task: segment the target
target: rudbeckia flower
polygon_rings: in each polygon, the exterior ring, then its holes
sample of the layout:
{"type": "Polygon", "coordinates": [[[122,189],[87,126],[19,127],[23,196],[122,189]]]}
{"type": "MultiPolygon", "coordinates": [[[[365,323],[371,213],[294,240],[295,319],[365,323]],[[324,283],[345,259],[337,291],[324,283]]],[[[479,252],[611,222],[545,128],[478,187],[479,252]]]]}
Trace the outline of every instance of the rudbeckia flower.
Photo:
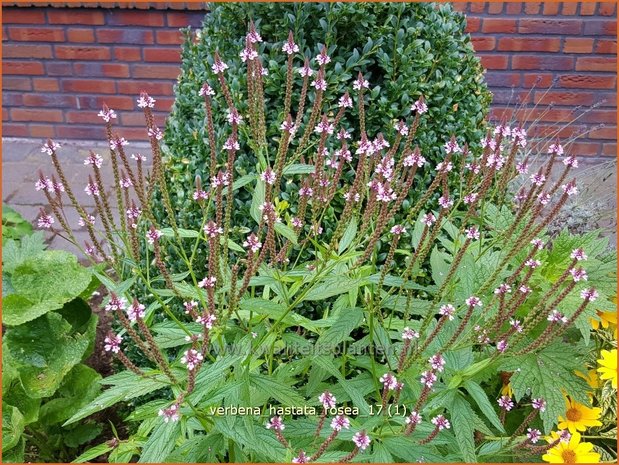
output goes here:
{"type": "Polygon", "coordinates": [[[617,349],[610,350],[612,351],[602,350],[601,353],[602,358],[597,360],[600,367],[596,370],[600,373],[600,379],[605,380],[610,379],[613,387],[615,390],[617,387],[617,349]]]}
{"type": "Polygon", "coordinates": [[[598,420],[601,414],[601,408],[590,408],[571,399],[566,398],[566,403],[567,409],[565,417],[559,415],[559,420],[558,427],[561,429],[569,429],[570,433],[575,433],[578,431],[585,431],[587,428],[602,425],[602,423],[598,420]]]}
{"type": "MultiPolygon", "coordinates": [[[[561,441],[542,456],[543,460],[549,463],[599,463],[600,459],[600,454],[593,452],[593,444],[586,442],[580,442],[581,436],[576,431],[571,437],[568,443],[561,441]]],[[[556,432],[552,432],[548,442],[556,441],[560,437],[556,432]]]]}

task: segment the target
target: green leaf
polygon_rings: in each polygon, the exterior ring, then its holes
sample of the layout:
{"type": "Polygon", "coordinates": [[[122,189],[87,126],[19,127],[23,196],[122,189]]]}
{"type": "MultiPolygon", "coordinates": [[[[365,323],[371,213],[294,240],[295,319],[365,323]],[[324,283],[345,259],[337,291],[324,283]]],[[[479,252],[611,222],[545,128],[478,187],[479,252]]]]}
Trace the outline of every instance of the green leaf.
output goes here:
{"type": "Polygon", "coordinates": [[[40,230],[31,235],[23,237],[20,241],[10,240],[3,244],[2,253],[3,272],[12,274],[17,266],[21,265],[25,261],[31,258],[35,258],[45,250],[46,246],[43,233],[40,230]]]}
{"type": "Polygon", "coordinates": [[[374,389],[371,383],[366,386],[370,389],[360,389],[358,383],[363,384],[365,380],[346,380],[335,365],[333,359],[324,355],[318,355],[313,358],[313,362],[338,380],[338,384],[349,397],[354,405],[359,408],[360,412],[365,415],[369,414],[370,410],[369,405],[363,396],[374,389]]]}
{"type": "Polygon", "coordinates": [[[93,459],[113,450],[113,447],[109,446],[107,443],[103,443],[89,449],[75,459],[70,463],[82,463],[89,462],[93,459]]]}
{"type": "Polygon", "coordinates": [[[345,276],[328,276],[320,283],[310,289],[303,299],[305,301],[312,301],[323,300],[340,294],[349,292],[352,288],[356,288],[363,284],[364,280],[359,278],[352,278],[345,276]]]}
{"type": "Polygon", "coordinates": [[[275,225],[275,229],[277,233],[283,236],[289,240],[292,244],[297,245],[298,245],[298,241],[297,236],[292,228],[282,223],[276,223],[275,225]]]}
{"type": "Polygon", "coordinates": [[[315,165],[301,164],[292,164],[284,167],[282,174],[288,176],[286,175],[309,174],[314,173],[315,169],[315,165]]]}
{"type": "MultiPolygon", "coordinates": [[[[199,231],[177,228],[178,235],[182,238],[198,238],[200,235],[199,231]]],[[[162,234],[166,237],[175,237],[174,230],[171,228],[162,228],[161,230],[162,234]]]]}
{"type": "Polygon", "coordinates": [[[2,452],[8,451],[14,447],[19,443],[22,434],[24,430],[24,418],[20,411],[16,407],[7,405],[3,403],[2,408],[2,452]]]}
{"type": "Polygon", "coordinates": [[[472,418],[476,416],[474,412],[466,400],[459,395],[455,395],[452,404],[450,411],[453,424],[453,430],[457,440],[462,456],[464,462],[477,462],[477,458],[475,453],[474,430],[474,424],[472,418]]]}
{"type": "Polygon", "coordinates": [[[590,388],[586,381],[576,375],[575,370],[586,372],[581,354],[588,353],[584,349],[561,342],[557,342],[535,353],[520,355],[513,355],[505,359],[500,366],[501,371],[513,372],[510,380],[517,402],[527,394],[534,398],[543,398],[547,403],[545,411],[540,413],[544,426],[545,432],[549,432],[556,423],[559,416],[565,416],[566,408],[563,391],[577,402],[588,404],[588,393],[590,388]]]}
{"type": "Polygon", "coordinates": [[[31,322],[9,329],[6,334],[6,344],[19,371],[23,386],[28,396],[35,398],[49,397],[57,390],[66,375],[82,358],[89,346],[90,334],[96,325],[97,319],[96,315],[92,315],[86,330],[83,334],[73,333],[71,324],[59,314],[52,312],[31,322]]]}
{"type": "Polygon", "coordinates": [[[436,285],[440,286],[445,280],[449,271],[450,266],[446,260],[447,254],[440,252],[436,246],[432,250],[430,258],[430,262],[433,280],[436,285]]]}
{"type": "Polygon", "coordinates": [[[304,399],[298,394],[296,390],[290,387],[289,385],[271,377],[258,374],[250,374],[249,380],[251,385],[258,389],[260,392],[268,394],[271,397],[275,399],[285,406],[296,406],[303,405],[304,399]]]}
{"type": "Polygon", "coordinates": [[[260,208],[265,202],[265,184],[261,179],[257,179],[255,189],[252,197],[252,201],[250,211],[252,218],[259,224],[261,223],[262,215],[260,208]]]}
{"type": "Polygon", "coordinates": [[[96,438],[101,432],[103,428],[100,424],[94,423],[87,423],[65,432],[63,439],[64,444],[69,447],[74,448],[86,443],[96,438]]]}
{"type": "Polygon", "coordinates": [[[203,397],[207,395],[219,386],[218,382],[226,378],[226,374],[230,367],[244,358],[242,355],[238,355],[228,354],[230,355],[220,356],[213,364],[209,365],[204,364],[202,368],[196,376],[195,387],[189,398],[193,403],[198,403],[203,397]]]}
{"type": "Polygon", "coordinates": [[[355,217],[351,219],[344,232],[338,246],[338,254],[342,254],[350,245],[355,237],[357,233],[357,218],[355,217]]]}
{"type": "Polygon", "coordinates": [[[255,433],[256,439],[252,440],[248,431],[242,420],[237,416],[225,416],[223,417],[214,417],[215,429],[220,432],[227,438],[238,444],[242,445],[247,449],[257,454],[256,461],[266,462],[281,463],[286,461],[283,447],[271,432],[265,428],[256,428],[255,433]]]}
{"type": "Polygon", "coordinates": [[[180,429],[180,422],[164,422],[161,419],[160,422],[155,428],[142,448],[142,452],[138,463],[160,463],[165,462],[166,457],[171,453],[174,448],[180,429]]]}
{"type": "Polygon", "coordinates": [[[493,406],[485,392],[478,384],[470,380],[464,382],[463,386],[475,401],[483,414],[501,433],[505,433],[504,428],[493,406]]]}
{"type": "Polygon", "coordinates": [[[359,308],[351,308],[342,310],[332,326],[327,329],[318,339],[317,344],[326,347],[334,347],[341,342],[347,339],[352,331],[354,329],[360,325],[363,320],[363,311],[359,308]]]}

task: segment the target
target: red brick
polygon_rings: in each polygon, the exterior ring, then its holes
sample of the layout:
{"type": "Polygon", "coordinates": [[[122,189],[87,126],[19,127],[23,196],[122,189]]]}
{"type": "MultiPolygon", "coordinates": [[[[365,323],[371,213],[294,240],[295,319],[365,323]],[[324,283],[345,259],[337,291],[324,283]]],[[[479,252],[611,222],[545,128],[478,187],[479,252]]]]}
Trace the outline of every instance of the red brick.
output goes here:
{"type": "Polygon", "coordinates": [[[27,11],[23,8],[5,8],[2,9],[2,22],[5,24],[45,24],[45,16],[43,11],[30,8],[27,11]]]}
{"type": "Polygon", "coordinates": [[[527,34],[531,33],[540,34],[565,34],[576,35],[581,33],[583,21],[579,20],[565,20],[549,19],[543,18],[545,19],[521,19],[519,23],[518,30],[519,33],[527,34]]]}
{"type": "Polygon", "coordinates": [[[154,44],[154,35],[152,31],[141,30],[130,28],[118,28],[116,29],[100,29],[96,31],[97,40],[101,43],[132,44],[132,45],[147,44],[154,44]]]}
{"type": "Polygon", "coordinates": [[[554,109],[544,108],[529,108],[516,111],[515,114],[516,118],[520,121],[527,119],[532,122],[536,120],[543,122],[564,122],[573,119],[574,114],[571,109],[560,109],[552,108],[554,109]]]}
{"type": "Polygon", "coordinates": [[[590,16],[595,14],[595,10],[597,6],[597,2],[581,2],[580,10],[580,14],[583,16],[590,16]]]}
{"type": "Polygon", "coordinates": [[[604,110],[594,109],[582,115],[581,120],[587,123],[617,123],[617,115],[616,111],[612,110],[604,110]]]}
{"type": "Polygon", "coordinates": [[[13,90],[28,91],[32,90],[31,80],[27,77],[17,77],[3,76],[2,80],[2,84],[3,90],[13,90]]]}
{"type": "Polygon", "coordinates": [[[513,19],[486,18],[485,18],[482,24],[482,32],[487,33],[515,33],[517,30],[517,21],[513,19]]]}
{"type": "MultiPolygon", "coordinates": [[[[147,134],[145,126],[145,122],[144,115],[140,112],[124,112],[120,117],[120,124],[124,126],[137,126],[143,128],[144,134],[147,134]]],[[[166,115],[165,113],[157,113],[153,115],[155,119],[155,124],[162,128],[165,123],[166,115]]],[[[157,104],[160,102],[157,100],[157,104]]]]}
{"type": "Polygon", "coordinates": [[[611,92],[613,93],[599,93],[598,98],[601,105],[601,106],[606,107],[612,107],[616,108],[617,106],[617,96],[616,92],[611,92]]]}
{"type": "Polygon", "coordinates": [[[45,124],[31,124],[28,126],[29,132],[29,136],[35,138],[55,138],[55,129],[53,125],[45,124]]]}
{"type": "Polygon", "coordinates": [[[28,127],[24,124],[20,124],[2,123],[2,130],[3,136],[14,137],[29,137],[28,127]]]}
{"type": "Polygon", "coordinates": [[[481,23],[481,19],[479,18],[474,17],[470,16],[466,16],[466,24],[465,31],[468,33],[478,32],[480,28],[481,23]]]}
{"type": "Polygon", "coordinates": [[[129,67],[127,64],[107,63],[91,63],[77,63],[74,65],[75,77],[129,77],[129,67]]]}
{"type": "Polygon", "coordinates": [[[537,88],[547,88],[551,86],[554,78],[554,74],[530,73],[524,74],[523,84],[524,88],[528,89],[534,86],[537,88]]]}
{"type": "Polygon", "coordinates": [[[156,109],[160,111],[164,112],[164,115],[167,115],[171,109],[175,101],[176,100],[172,97],[167,98],[163,97],[158,97],[157,100],[156,105],[156,109]]]}
{"type": "Polygon", "coordinates": [[[563,91],[536,91],[534,99],[535,103],[548,104],[553,103],[559,105],[592,105],[597,99],[595,94],[589,92],[575,91],[577,92],[563,91]]]}
{"type": "Polygon", "coordinates": [[[141,49],[137,47],[114,47],[114,57],[116,60],[127,61],[141,61],[142,59],[141,53],[141,49]]]}
{"type": "Polygon", "coordinates": [[[2,54],[3,58],[52,58],[52,50],[51,45],[34,45],[10,43],[4,45],[2,48],[2,54]]]}
{"type": "Polygon", "coordinates": [[[116,92],[115,86],[115,82],[110,80],[96,80],[74,79],[66,79],[61,82],[61,87],[64,92],[71,92],[91,94],[112,94],[116,92]]]}
{"type": "Polygon", "coordinates": [[[580,3],[576,1],[572,1],[570,2],[562,2],[562,9],[561,14],[564,15],[575,15],[579,4],[580,3]]]}
{"type": "Polygon", "coordinates": [[[521,37],[523,38],[515,37],[505,37],[499,39],[498,47],[497,50],[502,51],[528,51],[532,52],[536,51],[545,52],[558,52],[560,49],[561,38],[521,37]]]}
{"type": "Polygon", "coordinates": [[[490,55],[480,55],[481,64],[485,68],[490,70],[493,69],[507,69],[509,56],[503,55],[492,54],[490,55]]]}
{"type": "Polygon", "coordinates": [[[156,31],[156,40],[158,44],[179,44],[183,43],[183,35],[178,31],[171,31],[163,30],[161,31],[156,31]]]}
{"type": "Polygon", "coordinates": [[[586,19],[584,27],[584,35],[609,35],[616,36],[617,30],[616,21],[610,20],[592,20],[586,19]]]}
{"type": "Polygon", "coordinates": [[[33,85],[35,91],[55,92],[59,91],[59,84],[57,79],[51,78],[33,78],[33,85]]]}
{"type": "Polygon", "coordinates": [[[110,10],[107,14],[107,25],[132,26],[145,26],[160,27],[164,25],[163,17],[164,13],[160,11],[148,10],[150,11],[138,11],[120,10],[114,9],[116,10],[110,10]]]}
{"type": "Polygon", "coordinates": [[[612,89],[616,88],[616,76],[610,76],[584,75],[564,75],[559,78],[559,83],[561,87],[572,88],[608,89],[612,89]]]}
{"type": "Polygon", "coordinates": [[[574,142],[569,148],[569,152],[574,154],[577,156],[594,156],[600,154],[601,144],[597,143],[587,142],[574,142]]]}
{"type": "Polygon", "coordinates": [[[55,108],[72,108],[76,106],[77,102],[77,97],[69,95],[55,94],[34,94],[31,93],[24,95],[23,100],[24,105],[29,106],[55,108]]]}
{"type": "Polygon", "coordinates": [[[452,2],[452,5],[455,11],[462,13],[466,13],[467,6],[467,2],[452,2]]]}
{"type": "Polygon", "coordinates": [[[588,133],[588,137],[592,139],[609,139],[611,140],[616,139],[617,133],[617,125],[613,126],[605,126],[594,130],[588,133]]]}
{"type": "Polygon", "coordinates": [[[612,16],[615,14],[616,10],[616,3],[614,2],[604,2],[599,4],[598,14],[602,16],[612,16]]]}
{"type": "Polygon", "coordinates": [[[512,57],[512,69],[541,70],[572,70],[574,65],[574,61],[573,57],[561,56],[542,57],[538,55],[520,55],[512,57]]]}
{"type": "Polygon", "coordinates": [[[602,154],[605,156],[609,156],[616,157],[617,155],[617,144],[615,143],[604,143],[603,146],[602,150],[602,154]]]}
{"type": "Polygon", "coordinates": [[[489,51],[494,50],[496,41],[495,37],[472,37],[471,39],[473,46],[476,51],[489,51]]]}
{"type": "Polygon", "coordinates": [[[541,7],[541,2],[526,2],[525,5],[525,12],[528,16],[529,15],[539,14],[541,7]]]}
{"type": "MultiPolygon", "coordinates": [[[[67,125],[60,125],[56,127],[56,137],[60,138],[69,139],[96,140],[102,138],[102,129],[100,125],[96,126],[78,126],[74,124],[69,124],[67,125]]],[[[123,131],[123,135],[125,135],[125,131],[123,131]]]]}
{"type": "Polygon", "coordinates": [[[101,118],[98,116],[96,111],[68,111],[65,113],[66,123],[88,124],[101,125],[101,118]]]}
{"type": "Polygon", "coordinates": [[[43,75],[44,71],[43,64],[39,62],[25,61],[3,61],[3,74],[24,75],[43,75]]]}
{"type": "Polygon", "coordinates": [[[530,103],[531,99],[531,94],[527,91],[515,91],[512,89],[495,89],[492,94],[493,94],[493,105],[502,104],[509,105],[526,104],[530,103]]]}
{"type": "Polygon", "coordinates": [[[118,81],[117,84],[119,94],[128,94],[133,96],[138,95],[143,90],[154,96],[161,95],[173,95],[173,82],[157,82],[157,83],[146,81],[142,82],[130,81],[118,81]]]}
{"type": "Polygon", "coordinates": [[[132,65],[132,76],[135,78],[143,78],[166,79],[176,79],[180,73],[180,70],[178,66],[168,65],[132,65]]]}
{"type": "Polygon", "coordinates": [[[94,42],[94,30],[89,28],[69,28],[67,31],[67,38],[69,42],[84,43],[90,43],[94,42]]]}
{"type": "Polygon", "coordinates": [[[11,119],[14,121],[19,121],[58,122],[63,122],[63,115],[61,110],[53,109],[35,109],[13,108],[11,110],[11,119]]]}
{"type": "Polygon", "coordinates": [[[57,62],[46,62],[45,66],[47,74],[51,76],[73,76],[72,63],[70,62],[63,62],[59,61],[57,62]]]}
{"type": "Polygon", "coordinates": [[[8,32],[9,38],[12,40],[27,42],[31,41],[38,42],[65,42],[65,31],[61,28],[57,28],[43,27],[39,28],[23,27],[9,27],[8,32]]]}
{"type": "Polygon", "coordinates": [[[598,39],[595,48],[595,54],[617,54],[617,44],[616,40],[608,40],[598,39]]]}
{"type": "Polygon", "coordinates": [[[97,46],[58,46],[55,47],[56,57],[60,59],[79,60],[111,60],[111,53],[109,47],[97,46]]]}
{"type": "Polygon", "coordinates": [[[145,48],[143,52],[144,54],[144,60],[148,62],[165,62],[180,63],[181,59],[181,50],[178,48],[165,48],[160,47],[156,48],[145,48]]]}
{"type": "Polygon", "coordinates": [[[557,15],[559,11],[560,3],[561,2],[544,2],[543,9],[543,14],[546,15],[557,15]]]}
{"type": "Polygon", "coordinates": [[[10,106],[22,106],[23,104],[23,98],[24,94],[22,93],[10,92],[3,92],[3,105],[10,106]]]}
{"type": "Polygon", "coordinates": [[[2,110],[2,120],[4,121],[8,121],[9,119],[9,110],[5,107],[3,107],[2,110]]]}
{"type": "Polygon", "coordinates": [[[99,110],[105,104],[116,110],[136,110],[136,98],[128,96],[109,95],[111,96],[79,96],[79,103],[81,109],[99,110]]]}
{"type": "Polygon", "coordinates": [[[576,61],[576,65],[575,69],[578,71],[616,71],[617,65],[617,61],[616,57],[579,57],[576,61]]]}
{"type": "Polygon", "coordinates": [[[144,141],[148,140],[147,134],[144,128],[140,127],[124,127],[122,133],[123,136],[130,141],[144,141]]]}
{"type": "Polygon", "coordinates": [[[105,24],[103,12],[89,8],[81,11],[73,8],[68,9],[52,9],[48,10],[48,19],[50,24],[84,25],[101,25],[105,24]]]}
{"type": "Polygon", "coordinates": [[[590,38],[578,38],[566,37],[564,44],[563,52],[568,53],[591,53],[593,50],[593,43],[594,39],[590,38]]]}
{"type": "Polygon", "coordinates": [[[506,13],[510,15],[517,15],[521,13],[522,9],[522,3],[520,2],[507,2],[506,9],[506,13]]]}
{"type": "Polygon", "coordinates": [[[498,1],[496,2],[490,2],[488,5],[488,13],[491,14],[500,14],[503,12],[504,2],[500,2],[498,1]]]}
{"type": "Polygon", "coordinates": [[[484,13],[485,11],[486,2],[469,2],[469,8],[471,13],[484,13]]]}
{"type": "Polygon", "coordinates": [[[491,71],[486,73],[485,78],[486,83],[492,88],[497,87],[514,87],[520,85],[521,77],[520,73],[500,72],[493,72],[491,71]]]}
{"type": "Polygon", "coordinates": [[[169,11],[167,14],[167,26],[172,27],[183,28],[189,26],[200,27],[204,18],[202,13],[193,13],[175,12],[169,11]]]}

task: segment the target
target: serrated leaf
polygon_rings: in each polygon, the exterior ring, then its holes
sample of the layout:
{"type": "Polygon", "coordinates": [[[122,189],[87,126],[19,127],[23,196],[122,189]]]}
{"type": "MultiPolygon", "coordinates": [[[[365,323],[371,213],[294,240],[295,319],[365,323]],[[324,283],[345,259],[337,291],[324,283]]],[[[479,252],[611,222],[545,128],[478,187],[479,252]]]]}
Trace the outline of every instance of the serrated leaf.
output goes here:
{"type": "Polygon", "coordinates": [[[24,430],[24,418],[18,408],[4,404],[3,403],[2,410],[2,452],[8,451],[14,447],[19,443],[22,434],[24,430]]]}
{"type": "MultiPolygon", "coordinates": [[[[199,231],[191,230],[187,229],[177,228],[177,232],[180,238],[198,238],[200,235],[199,231]]],[[[174,238],[175,236],[174,230],[171,228],[162,228],[161,231],[164,237],[170,237],[174,238]]]]}
{"type": "Polygon", "coordinates": [[[334,347],[341,342],[347,339],[352,331],[360,325],[363,320],[363,311],[359,308],[349,308],[341,311],[338,317],[335,321],[317,340],[317,344],[326,347],[334,347]]]}
{"type": "Polygon", "coordinates": [[[493,406],[484,390],[476,383],[470,380],[464,382],[463,386],[475,401],[483,414],[500,432],[505,433],[504,428],[493,406]]]}
{"type": "Polygon", "coordinates": [[[357,234],[357,218],[353,217],[350,221],[345,230],[339,242],[338,249],[338,254],[342,255],[341,254],[348,249],[348,248],[357,234]]]}
{"type": "Polygon", "coordinates": [[[345,276],[327,276],[325,280],[315,286],[307,293],[303,299],[305,301],[310,301],[323,300],[340,294],[349,292],[354,287],[359,287],[365,280],[358,278],[352,278],[345,276]]]}
{"type": "Polygon", "coordinates": [[[309,174],[314,173],[315,169],[315,165],[301,164],[293,164],[286,166],[283,170],[283,175],[309,174]]]}
{"type": "Polygon", "coordinates": [[[477,462],[475,451],[474,430],[472,418],[476,416],[474,412],[466,400],[459,395],[454,396],[450,411],[453,428],[462,456],[464,462],[477,462]]]}
{"type": "Polygon", "coordinates": [[[290,241],[293,245],[298,245],[298,241],[297,236],[293,229],[288,226],[281,223],[275,223],[275,231],[279,234],[283,236],[290,241]]]}
{"type": "Polygon", "coordinates": [[[259,374],[250,374],[249,378],[250,384],[262,392],[267,394],[278,401],[283,405],[288,406],[294,406],[303,405],[304,399],[298,394],[296,390],[292,388],[287,384],[271,377],[266,376],[259,374]]]}
{"type": "Polygon", "coordinates": [[[2,248],[2,257],[3,271],[9,274],[12,274],[15,268],[21,264],[27,259],[34,258],[43,252],[46,248],[43,232],[38,231],[31,235],[23,237],[20,241],[12,240],[6,241],[2,248]]]}
{"type": "Polygon", "coordinates": [[[161,419],[159,419],[160,423],[155,428],[144,445],[138,463],[162,463],[175,447],[176,439],[180,430],[180,422],[165,422],[161,419]]]}
{"type": "Polygon", "coordinates": [[[265,203],[265,184],[261,179],[257,179],[256,184],[252,198],[252,201],[250,209],[250,213],[253,219],[260,225],[262,217],[262,212],[259,208],[265,203]]]}
{"type": "Polygon", "coordinates": [[[83,453],[70,463],[82,463],[89,462],[93,459],[102,455],[114,449],[106,443],[103,443],[91,448],[83,453]]]}

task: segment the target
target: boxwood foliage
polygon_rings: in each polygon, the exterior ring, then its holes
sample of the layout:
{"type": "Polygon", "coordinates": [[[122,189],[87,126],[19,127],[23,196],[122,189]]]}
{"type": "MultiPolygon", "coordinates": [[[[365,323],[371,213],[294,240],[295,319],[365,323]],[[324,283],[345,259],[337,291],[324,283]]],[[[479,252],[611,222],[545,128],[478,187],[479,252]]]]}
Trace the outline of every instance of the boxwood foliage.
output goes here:
{"type": "MultiPolygon", "coordinates": [[[[226,76],[238,106],[245,101],[246,70],[239,57],[248,23],[252,19],[267,45],[260,50],[270,75],[265,79],[266,119],[273,150],[280,132],[285,84],[286,56],[280,49],[291,29],[302,51],[307,47],[316,56],[324,44],[333,60],[329,65],[335,71],[329,81],[325,101],[333,115],[339,97],[348,89],[360,70],[371,83],[367,121],[368,135],[373,138],[379,131],[392,138],[394,120],[410,117],[410,105],[423,94],[429,108],[417,132],[416,141],[425,157],[435,164],[443,157],[442,145],[453,134],[461,141],[479,141],[490,98],[483,76],[483,69],[474,54],[469,35],[464,32],[466,17],[453,11],[451,6],[424,3],[221,3],[212,5],[204,20],[202,29],[195,36],[187,29],[182,50],[182,71],[175,89],[176,97],[165,131],[166,172],[171,196],[178,212],[179,226],[198,230],[201,218],[200,208],[192,199],[196,174],[207,184],[211,174],[208,170],[209,149],[202,98],[197,94],[204,81],[219,89],[210,68],[214,51],[218,51],[229,67],[226,76]]],[[[253,227],[253,221],[249,213],[254,182],[237,190],[232,224],[238,228],[253,227]]],[[[237,155],[235,179],[256,171],[257,159],[247,146],[237,155]]],[[[326,217],[322,225],[327,233],[332,229],[340,206],[335,201],[330,217],[326,217]]],[[[427,174],[408,195],[412,203],[424,190],[427,174]]],[[[224,107],[215,110],[215,126],[222,129],[226,124],[224,107]]],[[[355,140],[359,135],[354,108],[348,124],[355,140]]],[[[283,200],[299,186],[290,184],[282,187],[283,200]]],[[[165,221],[164,209],[159,207],[161,219],[165,221]]],[[[296,89],[300,89],[300,78],[297,74],[296,89]]],[[[296,57],[296,67],[301,65],[301,57],[296,57]]],[[[221,144],[225,135],[218,134],[221,144]]]]}

